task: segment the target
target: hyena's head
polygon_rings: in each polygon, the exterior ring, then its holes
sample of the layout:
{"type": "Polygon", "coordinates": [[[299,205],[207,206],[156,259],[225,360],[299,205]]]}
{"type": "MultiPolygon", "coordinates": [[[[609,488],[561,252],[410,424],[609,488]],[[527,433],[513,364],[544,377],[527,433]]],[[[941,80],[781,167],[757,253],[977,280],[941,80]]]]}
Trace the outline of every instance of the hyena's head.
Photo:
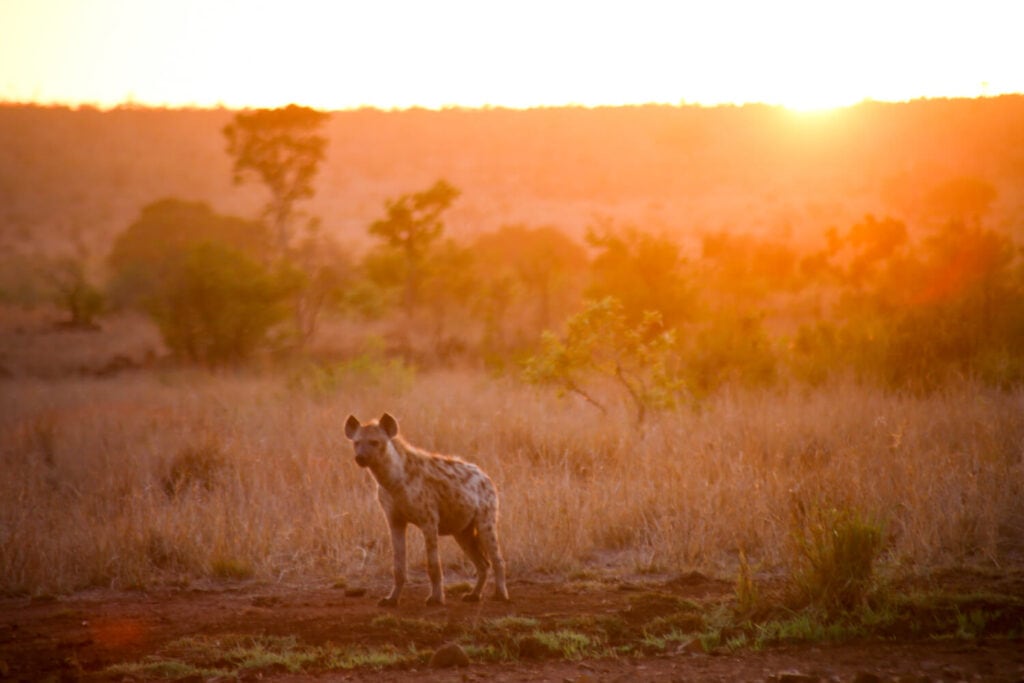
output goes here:
{"type": "Polygon", "coordinates": [[[356,463],[361,467],[367,467],[376,462],[385,461],[388,442],[398,434],[398,424],[395,418],[385,412],[380,419],[363,424],[358,419],[351,415],[347,418],[345,425],[345,434],[353,443],[356,463]]]}

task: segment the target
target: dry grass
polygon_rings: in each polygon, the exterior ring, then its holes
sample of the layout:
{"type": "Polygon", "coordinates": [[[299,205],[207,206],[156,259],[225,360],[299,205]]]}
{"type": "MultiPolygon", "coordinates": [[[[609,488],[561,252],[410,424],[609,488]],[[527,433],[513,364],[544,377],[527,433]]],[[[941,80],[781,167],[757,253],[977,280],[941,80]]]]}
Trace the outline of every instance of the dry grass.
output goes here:
{"type": "MultiPolygon", "coordinates": [[[[1006,394],[964,385],[927,397],[904,397],[846,383],[806,392],[723,393],[696,410],[664,414],[637,432],[625,415],[603,420],[595,411],[535,389],[473,373],[433,373],[415,378],[399,396],[382,384],[339,381],[333,393],[311,393],[277,375],[209,375],[182,371],[125,375],[116,378],[12,379],[0,383],[0,593],[69,591],[89,586],[131,587],[212,577],[297,581],[385,580],[391,553],[370,477],[355,465],[341,425],[350,412],[367,419],[387,410],[398,416],[407,437],[420,446],[463,455],[485,467],[502,491],[502,536],[512,575],[538,571],[566,571],[610,561],[621,570],[734,572],[740,552],[760,567],[785,565],[793,504],[851,507],[886,523],[888,560],[910,570],[954,562],[1003,562],[1019,558],[1019,549],[1000,544],[1000,533],[1021,524],[1019,505],[1024,487],[1024,393],[1006,394]]],[[[456,571],[469,572],[453,543],[444,543],[446,563],[456,571]]],[[[416,533],[411,544],[414,578],[422,573],[422,544],[416,533]]]]}

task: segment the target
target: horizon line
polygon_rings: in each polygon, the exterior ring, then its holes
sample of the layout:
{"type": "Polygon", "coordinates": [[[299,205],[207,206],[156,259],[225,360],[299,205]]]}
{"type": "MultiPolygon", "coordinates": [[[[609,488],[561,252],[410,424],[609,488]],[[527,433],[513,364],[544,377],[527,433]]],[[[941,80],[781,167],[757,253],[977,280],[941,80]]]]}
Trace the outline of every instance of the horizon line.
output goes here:
{"type": "Polygon", "coordinates": [[[892,99],[867,97],[855,102],[831,106],[801,108],[779,103],[756,101],[706,103],[682,100],[676,103],[661,101],[586,104],[570,102],[555,104],[518,105],[500,104],[466,105],[454,103],[437,106],[423,105],[384,106],[372,104],[364,104],[339,108],[326,108],[293,102],[284,103],[277,106],[234,106],[223,103],[209,104],[187,103],[148,103],[127,99],[114,104],[102,104],[90,101],[51,100],[47,101],[0,99],[0,107],[36,107],[44,109],[67,109],[73,111],[98,111],[102,112],[138,110],[191,111],[248,111],[284,108],[293,104],[328,113],[371,111],[394,113],[422,111],[438,112],[455,111],[521,111],[574,109],[583,110],[649,108],[725,109],[751,107],[778,109],[799,113],[833,112],[851,109],[864,105],[886,104],[897,105],[932,101],[993,100],[1004,98],[1024,97],[1024,93],[1008,92],[994,94],[939,96],[926,95],[901,99],[892,99]]]}

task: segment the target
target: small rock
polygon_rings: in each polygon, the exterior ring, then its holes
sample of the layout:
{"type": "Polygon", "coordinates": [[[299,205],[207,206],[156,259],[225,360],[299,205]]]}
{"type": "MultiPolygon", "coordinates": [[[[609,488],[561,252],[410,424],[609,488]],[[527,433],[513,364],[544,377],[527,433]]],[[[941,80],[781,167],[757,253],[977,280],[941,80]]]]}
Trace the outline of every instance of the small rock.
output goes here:
{"type": "Polygon", "coordinates": [[[362,588],[345,588],[343,593],[345,597],[362,597],[366,595],[368,589],[362,588]]]}
{"type": "Polygon", "coordinates": [[[460,645],[453,643],[447,643],[439,648],[432,656],[429,665],[432,668],[441,668],[464,667],[469,665],[469,657],[460,645]]]}

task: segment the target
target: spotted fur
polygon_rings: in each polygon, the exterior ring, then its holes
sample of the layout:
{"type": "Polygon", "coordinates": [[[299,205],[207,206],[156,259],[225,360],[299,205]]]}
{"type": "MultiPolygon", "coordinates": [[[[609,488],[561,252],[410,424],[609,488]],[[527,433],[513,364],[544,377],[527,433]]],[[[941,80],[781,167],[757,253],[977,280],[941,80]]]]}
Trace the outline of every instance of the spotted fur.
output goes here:
{"type": "Polygon", "coordinates": [[[353,443],[357,465],[368,468],[378,484],[378,498],[390,527],[394,562],[394,585],[390,595],[379,601],[382,606],[396,606],[406,578],[406,527],[411,524],[420,528],[424,536],[431,590],[426,604],[443,604],[445,597],[438,548],[438,536],[452,535],[476,568],[477,580],[474,588],[463,600],[474,602],[479,600],[487,578],[489,565],[494,567],[496,600],[509,600],[505,577],[505,565],[499,545],[497,532],[498,504],[497,490],[490,478],[477,466],[456,457],[430,453],[410,445],[399,435],[397,420],[386,413],[378,420],[365,423],[350,415],[345,424],[345,434],[353,443]]]}

